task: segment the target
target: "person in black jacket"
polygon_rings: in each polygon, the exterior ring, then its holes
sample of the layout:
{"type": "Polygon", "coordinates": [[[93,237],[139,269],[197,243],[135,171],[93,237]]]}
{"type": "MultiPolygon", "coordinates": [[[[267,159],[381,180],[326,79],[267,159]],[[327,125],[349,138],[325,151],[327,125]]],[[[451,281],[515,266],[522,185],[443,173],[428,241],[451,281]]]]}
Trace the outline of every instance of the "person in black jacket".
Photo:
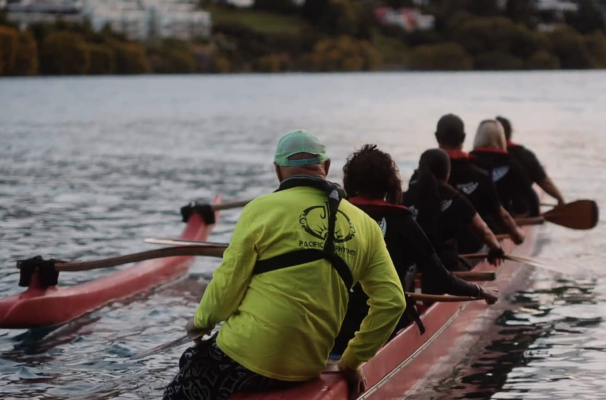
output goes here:
{"type": "MultiPolygon", "coordinates": [[[[466,197],[473,205],[482,219],[487,222],[492,231],[499,233],[508,233],[515,244],[521,244],[525,237],[524,231],[517,226],[514,220],[500,202],[496,187],[487,173],[476,166],[473,162],[473,156],[462,150],[466,136],[464,124],[461,118],[453,114],[448,114],[441,117],[438,122],[435,134],[439,147],[448,153],[451,163],[451,171],[448,183],[466,197]]],[[[463,230],[457,239],[460,250],[464,253],[471,253],[479,251],[483,245],[470,230],[463,230]]]]}
{"type": "MultiPolygon", "coordinates": [[[[381,151],[374,145],[365,145],[362,149],[351,155],[343,169],[344,173],[344,188],[348,195],[348,201],[360,208],[377,221],[383,232],[387,247],[405,291],[414,291],[414,277],[416,272],[421,272],[421,288],[424,293],[482,297],[490,305],[499,299],[499,290],[492,288],[484,289],[476,284],[467,282],[456,277],[444,268],[434,249],[408,209],[400,204],[402,195],[400,178],[397,166],[390,155],[381,151]]],[[[358,285],[351,290],[346,316],[331,354],[341,354],[360,326],[361,322],[368,312],[367,297],[358,285]]],[[[403,318],[394,333],[410,322],[407,318],[403,318]]]]}
{"type": "Polygon", "coordinates": [[[511,157],[515,159],[521,164],[528,179],[535,183],[548,194],[557,200],[558,205],[564,205],[565,201],[558,187],[547,174],[536,156],[531,150],[519,144],[512,142],[511,138],[513,130],[510,121],[506,118],[499,116],[495,119],[500,122],[504,129],[504,132],[507,143],[507,150],[511,157]]]}
{"type": "Polygon", "coordinates": [[[471,153],[474,157],[474,163],[489,174],[496,186],[500,201],[510,213],[527,216],[538,216],[540,212],[540,206],[538,198],[532,187],[532,183],[526,176],[520,163],[508,154],[504,130],[501,124],[495,120],[484,120],[479,125],[474,142],[474,149],[471,153]]]}
{"type": "Polygon", "coordinates": [[[447,153],[440,149],[431,149],[424,152],[421,156],[416,174],[418,178],[409,185],[408,191],[403,194],[403,204],[409,207],[415,219],[427,236],[445,267],[450,270],[469,270],[469,265],[460,261],[457,238],[463,229],[467,229],[478,237],[482,242],[488,246],[493,255],[503,254],[500,245],[494,235],[469,201],[460,193],[447,183],[450,173],[450,159],[447,153]]]}

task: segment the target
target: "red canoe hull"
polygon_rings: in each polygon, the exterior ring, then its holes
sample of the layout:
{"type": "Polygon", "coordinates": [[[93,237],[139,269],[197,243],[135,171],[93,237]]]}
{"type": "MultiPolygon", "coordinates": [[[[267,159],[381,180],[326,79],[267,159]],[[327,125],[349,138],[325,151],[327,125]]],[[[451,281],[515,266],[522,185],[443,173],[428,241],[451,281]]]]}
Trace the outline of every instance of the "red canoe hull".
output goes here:
{"type": "MultiPolygon", "coordinates": [[[[64,288],[55,286],[45,289],[31,287],[19,294],[5,298],[0,300],[0,328],[37,328],[65,323],[93,310],[97,309],[111,302],[122,299],[178,278],[186,273],[194,260],[194,256],[181,256],[145,261],[115,273],[81,284],[64,288]]],[[[214,225],[207,225],[198,214],[192,215],[180,237],[181,239],[205,241],[214,225]]],[[[219,195],[213,203],[221,201],[219,195]]]]}
{"type": "MultiPolygon", "coordinates": [[[[481,324],[492,324],[495,319],[489,317],[490,308],[482,301],[460,303],[436,303],[423,314],[422,319],[427,331],[421,336],[415,324],[406,328],[380,350],[375,357],[363,366],[369,390],[359,398],[376,400],[401,399],[421,384],[435,368],[438,361],[458,351],[465,351],[459,342],[471,331],[482,329],[481,324]]],[[[231,397],[231,400],[276,400],[280,399],[297,400],[348,400],[347,385],[338,372],[324,372],[321,377],[304,385],[287,390],[264,393],[239,393],[231,397]]],[[[485,283],[486,287],[498,287],[501,292],[505,294],[518,290],[526,285],[529,269],[513,262],[507,261],[499,268],[496,281],[485,283]]],[[[527,238],[524,244],[516,248],[514,253],[518,255],[529,255],[534,247],[534,234],[537,227],[526,227],[527,238]]],[[[493,267],[484,262],[475,266],[474,271],[495,271],[493,267]]],[[[506,253],[511,253],[515,246],[508,240],[503,246],[506,253]]]]}

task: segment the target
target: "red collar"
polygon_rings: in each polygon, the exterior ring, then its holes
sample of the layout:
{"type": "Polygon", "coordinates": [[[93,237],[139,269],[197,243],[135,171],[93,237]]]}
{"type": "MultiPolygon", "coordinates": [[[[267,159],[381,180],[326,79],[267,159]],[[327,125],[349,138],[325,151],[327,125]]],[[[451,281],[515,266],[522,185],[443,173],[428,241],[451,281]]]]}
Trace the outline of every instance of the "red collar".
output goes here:
{"type": "Polygon", "coordinates": [[[470,154],[458,149],[444,149],[444,151],[448,154],[451,159],[469,159],[471,158],[470,154]]]}
{"type": "Polygon", "coordinates": [[[402,205],[397,205],[389,203],[384,200],[378,199],[370,199],[363,197],[357,196],[355,197],[348,198],[349,202],[365,211],[380,211],[382,210],[387,211],[391,211],[408,210],[408,208],[402,205]]]}
{"type": "Polygon", "coordinates": [[[507,147],[523,147],[522,145],[518,144],[515,143],[511,141],[507,141],[507,147]]]}
{"type": "Polygon", "coordinates": [[[473,152],[489,152],[501,154],[508,154],[507,150],[503,150],[494,148],[482,147],[476,147],[478,148],[474,148],[473,152]]]}

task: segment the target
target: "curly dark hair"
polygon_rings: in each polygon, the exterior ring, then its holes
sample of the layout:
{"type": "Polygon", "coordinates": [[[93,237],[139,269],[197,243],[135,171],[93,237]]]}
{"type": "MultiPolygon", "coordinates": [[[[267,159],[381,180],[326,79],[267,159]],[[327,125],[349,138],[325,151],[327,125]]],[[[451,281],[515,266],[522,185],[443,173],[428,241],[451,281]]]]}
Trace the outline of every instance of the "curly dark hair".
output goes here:
{"type": "Polygon", "coordinates": [[[366,144],[359,150],[349,156],[343,169],[344,175],[343,181],[345,190],[350,197],[361,196],[373,199],[384,199],[388,202],[394,204],[401,204],[402,192],[401,182],[397,165],[389,154],[378,150],[376,145],[366,144]]]}

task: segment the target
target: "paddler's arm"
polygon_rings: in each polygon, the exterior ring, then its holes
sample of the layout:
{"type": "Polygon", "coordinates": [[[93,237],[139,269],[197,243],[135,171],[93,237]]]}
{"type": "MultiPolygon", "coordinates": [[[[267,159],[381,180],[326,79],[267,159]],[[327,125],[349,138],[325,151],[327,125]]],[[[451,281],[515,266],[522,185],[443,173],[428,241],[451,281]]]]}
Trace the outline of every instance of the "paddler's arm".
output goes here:
{"type": "Polygon", "coordinates": [[[526,147],[524,153],[523,152],[525,164],[532,180],[534,182],[549,195],[557,200],[559,205],[565,204],[565,201],[559,189],[550,177],[548,177],[542,165],[534,153],[526,147]]]}
{"type": "Polygon", "coordinates": [[[503,206],[500,206],[499,213],[500,218],[501,222],[505,229],[507,233],[509,233],[511,237],[513,242],[518,245],[524,242],[525,236],[524,231],[516,225],[515,221],[503,206]]]}
{"type": "Polygon", "coordinates": [[[402,286],[384,242],[379,226],[375,224],[371,229],[376,229],[373,233],[372,248],[373,254],[369,259],[369,263],[360,278],[360,282],[364,291],[369,297],[368,303],[370,308],[368,314],[362,322],[360,329],[349,343],[347,348],[343,354],[340,363],[340,368],[348,368],[356,371],[362,363],[371,359],[391,335],[405,308],[406,304],[404,299],[402,286]]]}
{"type": "Polygon", "coordinates": [[[559,189],[550,177],[546,177],[546,178],[539,182],[537,182],[538,186],[542,189],[549,195],[557,200],[559,206],[564,205],[565,201],[559,189]]]}
{"type": "Polygon", "coordinates": [[[402,230],[406,232],[407,243],[404,248],[410,250],[414,256],[414,260],[421,275],[421,286],[423,293],[434,294],[448,294],[462,296],[480,297],[482,294],[478,286],[463,280],[455,276],[445,268],[422,229],[412,217],[413,216],[409,216],[402,221],[402,230]]]}
{"type": "Polygon", "coordinates": [[[258,225],[254,223],[254,216],[256,212],[251,210],[252,203],[244,209],[244,210],[236,225],[230,244],[224,253],[222,263],[215,271],[211,280],[195,313],[194,322],[195,328],[202,331],[211,329],[218,323],[226,320],[235,313],[243,298],[251,278],[254,266],[257,260],[256,246],[258,225]]]}
{"type": "Polygon", "coordinates": [[[472,231],[488,248],[492,250],[496,250],[501,247],[499,242],[496,237],[492,231],[478,213],[476,213],[473,218],[471,223],[472,231]]]}

